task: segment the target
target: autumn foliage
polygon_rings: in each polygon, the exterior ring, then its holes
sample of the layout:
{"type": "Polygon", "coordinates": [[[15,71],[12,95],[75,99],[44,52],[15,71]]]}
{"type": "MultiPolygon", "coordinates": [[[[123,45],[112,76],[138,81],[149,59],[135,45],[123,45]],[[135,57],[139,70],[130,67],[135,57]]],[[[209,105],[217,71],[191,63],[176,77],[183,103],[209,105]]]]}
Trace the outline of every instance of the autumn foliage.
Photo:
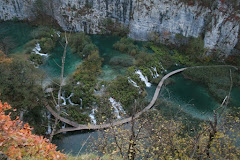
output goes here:
{"type": "Polygon", "coordinates": [[[63,160],[66,159],[66,156],[58,151],[56,151],[56,147],[55,145],[48,142],[48,139],[46,139],[41,136],[38,136],[33,134],[32,135],[31,128],[27,123],[25,124],[17,118],[15,120],[11,120],[10,114],[6,115],[4,111],[11,109],[11,106],[6,103],[2,104],[1,100],[0,103],[0,151],[1,151],[5,154],[11,159],[23,159],[21,158],[30,159],[41,159],[52,160],[59,159],[63,160]]]}
{"type": "Polygon", "coordinates": [[[12,59],[11,58],[7,58],[7,57],[0,49],[0,63],[11,63],[12,61],[12,59]]]}

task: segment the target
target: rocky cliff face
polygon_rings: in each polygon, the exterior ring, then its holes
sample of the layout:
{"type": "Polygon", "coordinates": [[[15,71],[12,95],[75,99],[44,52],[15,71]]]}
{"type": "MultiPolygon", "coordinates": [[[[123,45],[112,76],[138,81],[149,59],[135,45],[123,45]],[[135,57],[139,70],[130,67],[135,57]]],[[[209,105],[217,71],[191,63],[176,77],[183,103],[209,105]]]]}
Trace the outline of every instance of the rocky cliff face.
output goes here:
{"type": "MultiPolygon", "coordinates": [[[[203,36],[204,38],[205,48],[212,50],[221,50],[226,56],[231,53],[238,42],[239,34],[239,15],[231,7],[221,4],[221,2],[215,4],[215,7],[211,9],[197,5],[191,6],[181,3],[177,0],[97,0],[41,0],[46,2],[44,8],[46,13],[53,16],[58,22],[61,27],[66,30],[72,29],[75,31],[86,31],[84,32],[95,34],[100,32],[102,21],[107,18],[111,18],[120,22],[128,26],[130,30],[129,37],[139,40],[147,40],[152,33],[159,36],[161,41],[165,43],[175,43],[175,34],[180,34],[186,37],[196,37],[203,36]]],[[[13,19],[15,17],[22,19],[30,19],[34,17],[34,0],[0,0],[0,19],[7,20],[13,19]]]]}

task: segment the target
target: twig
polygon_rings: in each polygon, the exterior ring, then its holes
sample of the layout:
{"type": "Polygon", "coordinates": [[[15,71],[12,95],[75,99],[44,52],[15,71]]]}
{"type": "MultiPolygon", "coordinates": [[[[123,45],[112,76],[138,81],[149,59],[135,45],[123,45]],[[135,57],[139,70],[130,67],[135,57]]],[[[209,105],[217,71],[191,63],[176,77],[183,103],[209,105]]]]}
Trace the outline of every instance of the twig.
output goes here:
{"type": "Polygon", "coordinates": [[[58,67],[61,68],[61,66],[57,63],[55,59],[53,59],[53,60],[58,67]]]}
{"type": "Polygon", "coordinates": [[[79,151],[76,157],[76,160],[77,160],[80,153],[87,142],[88,140],[91,136],[91,133],[86,140],[86,142],[85,140],[79,151]]]}

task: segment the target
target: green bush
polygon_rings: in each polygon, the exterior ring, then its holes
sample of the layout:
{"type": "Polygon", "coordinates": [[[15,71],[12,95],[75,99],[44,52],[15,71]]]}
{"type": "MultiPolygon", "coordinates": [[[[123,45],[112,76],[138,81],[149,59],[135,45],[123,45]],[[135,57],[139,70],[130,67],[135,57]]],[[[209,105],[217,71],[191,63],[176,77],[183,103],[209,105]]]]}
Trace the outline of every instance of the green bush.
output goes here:
{"type": "Polygon", "coordinates": [[[79,85],[75,85],[74,88],[73,87],[74,93],[74,95],[72,99],[73,102],[76,103],[80,104],[80,99],[78,98],[82,98],[83,100],[83,106],[87,106],[91,105],[91,103],[95,101],[94,90],[96,86],[97,82],[97,77],[101,72],[102,59],[99,55],[98,52],[93,52],[95,53],[90,54],[79,66],[75,72],[72,78],[73,78],[73,83],[76,84],[77,82],[81,83],[79,85]]]}
{"type": "Polygon", "coordinates": [[[109,99],[109,97],[107,96],[103,96],[101,97],[97,97],[96,102],[98,106],[98,108],[95,113],[95,117],[96,117],[98,123],[102,123],[107,121],[105,120],[114,119],[114,114],[111,113],[113,112],[111,106],[109,99]]]}
{"type": "Polygon", "coordinates": [[[83,57],[87,57],[88,55],[94,52],[98,51],[98,50],[97,46],[91,43],[86,45],[85,45],[83,49],[82,54],[83,57]]]}
{"type": "Polygon", "coordinates": [[[34,48],[35,48],[37,41],[38,40],[33,39],[35,40],[32,40],[27,43],[23,46],[23,50],[22,53],[27,54],[31,54],[33,49],[34,48]]]}
{"type": "Polygon", "coordinates": [[[198,38],[190,37],[191,38],[183,37],[183,39],[186,39],[186,43],[182,44],[178,47],[178,51],[180,51],[183,55],[187,55],[191,60],[192,61],[204,61],[202,62],[206,61],[206,56],[207,58],[206,53],[207,49],[204,48],[204,41],[203,37],[199,36],[198,38]]]}
{"type": "Polygon", "coordinates": [[[54,47],[55,47],[56,43],[56,42],[58,39],[58,37],[55,30],[54,29],[43,26],[41,26],[37,28],[31,32],[32,37],[36,40],[35,41],[40,43],[41,48],[41,52],[46,53],[47,53],[51,52],[54,47]]]}
{"type": "Polygon", "coordinates": [[[98,49],[92,42],[89,36],[87,35],[83,32],[79,32],[79,33],[72,34],[70,39],[69,42],[71,48],[73,52],[73,53],[77,53],[78,54],[84,58],[88,57],[88,55],[92,54],[90,53],[96,52],[98,49]]]}
{"type": "Polygon", "coordinates": [[[39,65],[43,64],[43,61],[41,56],[37,54],[31,54],[29,58],[29,60],[33,62],[34,64],[39,65]]]}
{"type": "Polygon", "coordinates": [[[133,43],[135,42],[131,39],[127,38],[121,38],[120,41],[119,41],[113,45],[114,49],[119,50],[121,52],[134,56],[139,53],[140,53],[140,50],[138,46],[133,43]]]}
{"type": "Polygon", "coordinates": [[[51,51],[55,46],[56,42],[55,42],[50,38],[41,38],[39,42],[41,47],[41,52],[46,53],[52,52],[51,51]]]}
{"type": "Polygon", "coordinates": [[[45,26],[40,26],[31,32],[31,36],[35,39],[40,39],[44,37],[47,38],[52,38],[55,42],[58,38],[58,36],[56,34],[56,30],[45,26]]]}
{"type": "Polygon", "coordinates": [[[131,112],[131,107],[134,102],[134,100],[139,98],[139,89],[135,87],[131,84],[128,82],[128,78],[123,76],[118,76],[116,80],[112,81],[108,87],[107,90],[112,97],[116,100],[120,102],[123,106],[124,109],[131,112]]]}
{"type": "Polygon", "coordinates": [[[125,57],[121,56],[116,56],[110,59],[110,64],[113,65],[119,65],[124,67],[128,67],[133,65],[133,58],[129,56],[125,57]]]}
{"type": "Polygon", "coordinates": [[[89,118],[88,114],[84,114],[80,112],[82,112],[79,107],[75,106],[68,106],[68,108],[66,110],[67,114],[69,115],[68,118],[80,124],[85,124],[90,122],[90,116],[89,118]]]}

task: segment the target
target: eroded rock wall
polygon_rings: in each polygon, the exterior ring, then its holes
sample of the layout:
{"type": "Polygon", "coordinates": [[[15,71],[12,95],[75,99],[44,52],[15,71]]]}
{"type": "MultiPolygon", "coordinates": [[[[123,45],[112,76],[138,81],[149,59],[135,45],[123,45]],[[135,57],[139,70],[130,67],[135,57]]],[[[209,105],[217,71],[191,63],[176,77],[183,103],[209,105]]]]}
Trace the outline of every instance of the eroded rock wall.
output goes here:
{"type": "MultiPolygon", "coordinates": [[[[239,41],[239,15],[230,7],[218,2],[210,9],[196,4],[191,6],[180,2],[177,0],[41,0],[45,2],[45,12],[54,17],[62,28],[66,30],[72,29],[75,31],[84,31],[88,33],[95,34],[100,33],[103,19],[110,18],[120,22],[129,27],[130,30],[129,37],[139,40],[148,40],[150,34],[154,33],[159,35],[161,41],[165,43],[175,43],[175,34],[180,34],[186,37],[195,37],[204,36],[205,49],[222,51],[225,55],[229,55],[239,41]]],[[[9,20],[14,18],[25,19],[31,19],[35,16],[33,4],[34,4],[35,0],[0,0],[0,19],[5,20],[9,20]]]]}

